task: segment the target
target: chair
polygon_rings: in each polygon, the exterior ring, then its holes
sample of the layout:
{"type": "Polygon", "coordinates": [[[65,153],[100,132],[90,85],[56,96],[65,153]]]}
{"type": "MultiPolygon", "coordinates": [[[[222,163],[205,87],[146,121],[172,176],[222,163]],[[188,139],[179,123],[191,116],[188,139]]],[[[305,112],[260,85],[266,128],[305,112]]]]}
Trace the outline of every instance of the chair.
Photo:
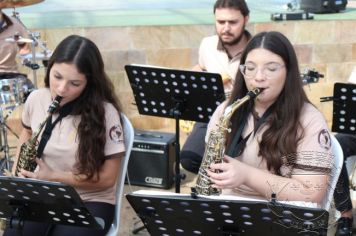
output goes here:
{"type": "Polygon", "coordinates": [[[342,167],[344,159],[342,149],[339,143],[335,137],[331,133],[331,139],[333,158],[334,162],[331,168],[331,172],[330,176],[329,185],[327,191],[327,195],[322,205],[324,209],[328,211],[330,210],[330,206],[333,199],[334,190],[335,190],[338,179],[341,172],[342,167]]]}
{"type": "Polygon", "coordinates": [[[349,177],[350,185],[351,188],[354,192],[356,189],[356,159],[356,155],[353,155],[348,157],[345,162],[346,162],[346,166],[349,177]]]}
{"type": "Polygon", "coordinates": [[[127,117],[122,113],[121,114],[123,128],[125,145],[126,150],[124,158],[122,158],[120,170],[117,182],[116,199],[115,216],[112,224],[109,231],[108,230],[107,236],[116,236],[119,234],[120,218],[120,212],[122,204],[124,186],[128,163],[134,139],[134,130],[131,123],[127,117]]]}

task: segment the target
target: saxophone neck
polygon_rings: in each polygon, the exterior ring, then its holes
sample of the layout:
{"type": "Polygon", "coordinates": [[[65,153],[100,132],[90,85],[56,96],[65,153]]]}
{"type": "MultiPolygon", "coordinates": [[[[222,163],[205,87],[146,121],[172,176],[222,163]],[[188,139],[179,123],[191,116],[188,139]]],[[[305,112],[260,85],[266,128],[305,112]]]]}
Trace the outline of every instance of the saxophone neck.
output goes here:
{"type": "Polygon", "coordinates": [[[39,135],[46,124],[50,121],[51,117],[55,111],[59,108],[60,103],[62,99],[62,97],[60,96],[56,96],[52,103],[50,105],[47,112],[47,116],[45,120],[41,123],[40,124],[38,129],[37,132],[34,133],[33,136],[32,140],[36,141],[37,140],[39,135]]]}
{"type": "Polygon", "coordinates": [[[34,133],[33,134],[32,138],[28,141],[34,144],[36,143],[40,134],[44,127],[50,119],[52,114],[48,114],[48,115],[45,120],[41,123],[40,124],[36,132],[34,133]]]}
{"type": "Polygon", "coordinates": [[[262,88],[255,88],[250,91],[242,98],[237,100],[227,107],[226,107],[224,112],[224,116],[226,120],[230,120],[231,116],[233,115],[235,111],[248,101],[257,97],[263,90],[262,88]]]}

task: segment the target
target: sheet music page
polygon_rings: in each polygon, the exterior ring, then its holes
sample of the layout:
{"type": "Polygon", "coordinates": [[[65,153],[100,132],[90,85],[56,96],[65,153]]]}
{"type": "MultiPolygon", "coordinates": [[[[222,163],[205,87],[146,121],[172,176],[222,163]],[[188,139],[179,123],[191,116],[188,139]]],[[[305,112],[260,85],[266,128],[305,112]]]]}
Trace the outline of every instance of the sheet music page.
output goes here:
{"type": "Polygon", "coordinates": [[[215,74],[221,77],[222,76],[218,73],[203,71],[198,71],[194,70],[187,68],[189,69],[179,68],[173,68],[161,66],[156,65],[142,64],[138,64],[132,63],[134,64],[129,64],[129,66],[134,66],[138,67],[151,68],[159,69],[174,70],[185,71],[189,71],[193,73],[197,73],[202,74],[202,73],[211,74],[215,74]]]}
{"type": "Polygon", "coordinates": [[[172,68],[159,66],[155,65],[141,64],[129,64],[132,66],[146,67],[150,68],[165,69],[174,69],[172,68]]]}
{"type": "Polygon", "coordinates": [[[0,176],[0,179],[9,180],[13,180],[17,181],[18,180],[24,182],[32,182],[42,184],[49,184],[64,185],[62,186],[67,185],[60,182],[55,182],[51,181],[43,180],[32,178],[26,178],[14,176],[0,176]]]}
{"type": "MultiPolygon", "coordinates": [[[[190,194],[186,194],[170,192],[153,190],[140,190],[133,192],[134,194],[145,195],[164,196],[173,196],[188,197],[192,196],[190,194]]],[[[238,200],[257,201],[261,201],[261,200],[261,199],[246,198],[237,196],[229,195],[213,195],[209,196],[203,195],[198,195],[198,197],[202,198],[222,200],[238,200]]],[[[265,201],[266,200],[262,200],[263,201],[265,201]]]]}
{"type": "MultiPolygon", "coordinates": [[[[233,195],[228,195],[208,196],[198,195],[199,198],[203,198],[215,200],[221,200],[242,201],[263,202],[264,202],[268,203],[269,201],[263,199],[253,198],[242,197],[233,195]]],[[[185,194],[170,192],[151,190],[139,190],[134,192],[133,193],[133,194],[142,195],[163,196],[189,197],[192,195],[188,194],[185,194]]],[[[284,204],[294,205],[297,206],[313,208],[320,208],[317,203],[300,201],[277,201],[277,203],[284,204]]]]}

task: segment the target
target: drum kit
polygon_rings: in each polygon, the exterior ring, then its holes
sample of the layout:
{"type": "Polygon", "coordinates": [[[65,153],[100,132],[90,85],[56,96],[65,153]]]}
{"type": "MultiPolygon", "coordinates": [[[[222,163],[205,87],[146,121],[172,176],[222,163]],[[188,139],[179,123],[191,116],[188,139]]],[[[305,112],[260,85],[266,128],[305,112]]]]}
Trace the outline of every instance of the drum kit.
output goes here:
{"type": "Polygon", "coordinates": [[[40,32],[31,32],[22,22],[19,17],[19,13],[15,11],[16,8],[35,4],[45,1],[43,0],[0,0],[0,9],[9,8],[13,8],[13,17],[17,19],[20,24],[28,31],[29,38],[25,38],[18,35],[13,36],[5,39],[6,42],[19,44],[22,43],[26,43],[31,44],[31,53],[20,56],[23,65],[30,68],[33,73],[33,82],[27,78],[27,74],[13,73],[0,73],[0,143],[0,147],[4,153],[4,157],[0,162],[0,172],[8,170],[10,171],[11,165],[7,135],[8,130],[18,138],[18,136],[6,123],[6,121],[16,107],[24,103],[27,97],[33,90],[37,88],[37,75],[36,71],[41,67],[37,62],[39,60],[43,61],[43,66],[46,67],[50,56],[51,56],[51,52],[47,47],[46,43],[40,40],[40,32]],[[40,53],[36,52],[36,47],[40,47],[42,51],[40,53]],[[5,114],[6,110],[8,114],[5,114]]]}

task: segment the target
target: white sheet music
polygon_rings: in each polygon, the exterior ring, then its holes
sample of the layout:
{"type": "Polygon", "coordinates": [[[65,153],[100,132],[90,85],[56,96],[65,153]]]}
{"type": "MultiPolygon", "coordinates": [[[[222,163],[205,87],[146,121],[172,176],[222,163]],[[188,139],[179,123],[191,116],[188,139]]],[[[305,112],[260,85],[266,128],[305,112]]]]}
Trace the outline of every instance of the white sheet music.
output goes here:
{"type": "MultiPolygon", "coordinates": [[[[244,201],[252,201],[265,202],[269,202],[266,200],[254,198],[249,198],[232,195],[207,196],[199,195],[198,194],[199,197],[204,198],[217,200],[221,200],[244,201]]],[[[164,196],[174,196],[189,197],[192,195],[188,194],[184,194],[171,192],[162,191],[150,190],[139,190],[132,193],[139,195],[164,196]]],[[[298,206],[312,208],[320,208],[317,203],[300,201],[278,201],[278,203],[298,206]]]]}

